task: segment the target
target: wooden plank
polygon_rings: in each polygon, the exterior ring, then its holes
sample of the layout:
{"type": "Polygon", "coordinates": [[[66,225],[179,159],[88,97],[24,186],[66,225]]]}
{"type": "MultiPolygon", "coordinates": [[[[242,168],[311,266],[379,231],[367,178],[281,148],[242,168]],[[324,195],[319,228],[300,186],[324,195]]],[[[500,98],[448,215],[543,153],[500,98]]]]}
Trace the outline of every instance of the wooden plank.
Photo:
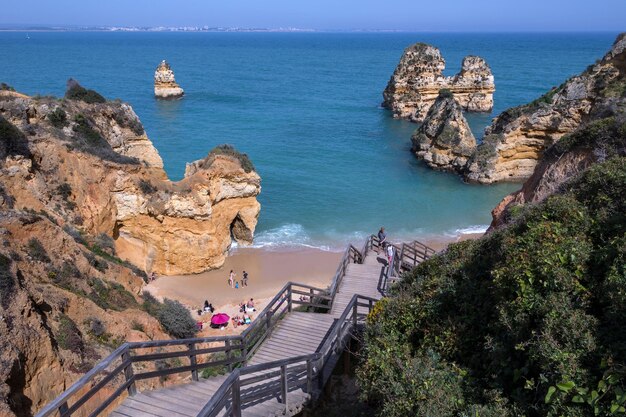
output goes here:
{"type": "Polygon", "coordinates": [[[160,401],[161,403],[165,402],[170,404],[178,409],[182,409],[186,412],[188,411],[197,414],[204,404],[204,403],[198,400],[188,398],[184,399],[179,396],[170,396],[157,390],[155,391],[147,391],[140,394],[144,396],[150,401],[160,401]]]}
{"type": "Polygon", "coordinates": [[[167,404],[160,401],[158,402],[153,401],[153,402],[140,401],[133,398],[134,397],[130,397],[124,401],[123,404],[128,407],[150,413],[156,416],[165,417],[194,417],[198,414],[190,412],[183,413],[181,409],[177,409],[167,404]]]}

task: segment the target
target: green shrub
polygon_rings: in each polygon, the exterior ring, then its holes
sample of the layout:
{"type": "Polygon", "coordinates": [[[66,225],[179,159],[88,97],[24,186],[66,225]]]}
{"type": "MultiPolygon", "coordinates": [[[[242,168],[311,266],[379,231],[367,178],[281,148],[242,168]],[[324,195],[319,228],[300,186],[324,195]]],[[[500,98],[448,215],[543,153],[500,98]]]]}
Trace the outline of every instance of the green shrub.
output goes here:
{"type": "Polygon", "coordinates": [[[454,98],[454,96],[451,90],[446,88],[439,90],[439,97],[442,98],[454,98]]]}
{"type": "Polygon", "coordinates": [[[560,193],[518,213],[511,224],[479,240],[451,244],[445,252],[419,265],[393,288],[394,296],[380,303],[368,318],[362,362],[357,372],[364,397],[380,405],[382,415],[473,415],[476,411],[490,415],[568,416],[613,415],[626,403],[626,290],[626,158],[614,157],[606,162],[595,165],[563,187],[560,193]]]}
{"type": "Polygon", "coordinates": [[[254,171],[255,169],[247,154],[241,153],[235,149],[232,145],[227,144],[223,144],[216,147],[210,151],[207,157],[201,162],[200,167],[204,169],[208,169],[214,161],[216,155],[225,155],[234,158],[238,160],[243,170],[247,173],[254,171]]]}
{"type": "Polygon", "coordinates": [[[0,115],[0,160],[2,160],[8,156],[21,155],[31,159],[32,156],[28,144],[28,140],[24,134],[16,127],[0,115]]]}
{"type": "Polygon", "coordinates": [[[62,128],[68,125],[69,123],[67,119],[67,115],[65,111],[61,107],[57,107],[54,111],[50,112],[47,116],[48,119],[53,126],[58,128],[62,128]]]}
{"type": "Polygon", "coordinates": [[[83,341],[82,334],[74,321],[64,314],[60,314],[59,319],[59,328],[56,337],[58,345],[61,349],[69,350],[74,353],[78,354],[82,356],[85,350],[85,346],[83,341]]]}
{"type": "Polygon", "coordinates": [[[135,298],[119,283],[104,281],[97,278],[91,278],[88,283],[92,291],[86,296],[100,307],[107,310],[109,309],[119,311],[121,311],[137,305],[135,298]]]}
{"type": "Polygon", "coordinates": [[[67,83],[67,89],[65,95],[66,99],[81,101],[91,104],[96,103],[105,103],[106,99],[101,95],[94,90],[86,89],[83,87],[76,81],[70,78],[67,83]]]}
{"type": "Polygon", "coordinates": [[[74,119],[75,124],[72,130],[77,133],[82,139],[86,140],[89,145],[96,146],[101,146],[105,147],[108,146],[108,142],[92,127],[89,120],[82,114],[77,114],[74,119]]]}
{"type": "Polygon", "coordinates": [[[31,238],[28,243],[28,247],[27,249],[30,256],[35,260],[48,263],[51,261],[45,249],[41,243],[37,238],[31,238]]]}
{"type": "Polygon", "coordinates": [[[95,317],[92,317],[87,320],[87,324],[89,329],[88,333],[92,335],[97,338],[103,336],[106,332],[106,328],[103,322],[99,319],[95,317]]]}
{"type": "MultiPolygon", "coordinates": [[[[228,374],[229,370],[227,365],[222,365],[220,366],[214,366],[202,369],[200,372],[200,377],[204,379],[208,379],[216,376],[228,374]]],[[[227,358],[226,354],[222,352],[212,354],[209,360],[211,362],[215,362],[220,361],[228,359],[227,358]]]]}
{"type": "Polygon", "coordinates": [[[104,233],[100,233],[95,239],[94,247],[96,247],[112,255],[115,255],[115,243],[112,237],[104,233]]]}
{"type": "Polygon", "coordinates": [[[114,114],[114,119],[121,127],[125,127],[130,129],[134,133],[138,136],[144,134],[144,128],[139,119],[135,117],[130,116],[124,112],[124,110],[120,107],[114,114]]]}
{"type": "Polygon", "coordinates": [[[157,188],[148,181],[141,179],[139,183],[139,187],[142,193],[149,195],[154,194],[157,190],[157,188]]]}
{"type": "Polygon", "coordinates": [[[165,331],[174,337],[179,338],[190,338],[195,336],[196,332],[196,323],[192,317],[188,309],[178,301],[167,299],[162,303],[157,300],[150,292],[144,291],[142,295],[143,299],[142,307],[146,312],[159,320],[165,331]]]}
{"type": "Polygon", "coordinates": [[[7,309],[10,303],[13,294],[15,290],[15,283],[13,275],[11,271],[12,260],[4,255],[0,254],[0,305],[5,309],[7,309]]]}
{"type": "Polygon", "coordinates": [[[14,92],[15,90],[13,87],[3,82],[1,82],[0,85],[0,91],[10,91],[14,92]]]}

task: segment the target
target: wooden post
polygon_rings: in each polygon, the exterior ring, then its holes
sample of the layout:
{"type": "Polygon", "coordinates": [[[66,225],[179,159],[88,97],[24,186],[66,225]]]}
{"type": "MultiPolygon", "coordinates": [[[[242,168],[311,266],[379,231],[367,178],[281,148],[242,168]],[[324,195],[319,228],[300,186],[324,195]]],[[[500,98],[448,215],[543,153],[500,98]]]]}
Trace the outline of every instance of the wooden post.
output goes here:
{"type": "Polygon", "coordinates": [[[288,294],[287,292],[288,300],[288,311],[289,313],[292,312],[292,287],[291,284],[288,288],[288,294]]]}
{"type": "Polygon", "coordinates": [[[357,323],[358,304],[358,299],[356,299],[353,308],[353,321],[354,329],[356,329],[357,323]]]}
{"type": "Polygon", "coordinates": [[[272,327],[272,322],[271,324],[273,313],[270,311],[268,311],[267,316],[266,323],[266,327],[267,337],[269,337],[271,333],[272,327]]]}
{"type": "Polygon", "coordinates": [[[129,385],[127,389],[129,396],[133,396],[137,393],[136,386],[134,380],[134,374],[132,366],[132,362],[130,360],[130,353],[127,348],[121,356],[123,362],[129,361],[128,365],[124,369],[124,373],[126,382],[132,381],[130,385],[129,385]]]}
{"type": "Polygon", "coordinates": [[[61,417],[64,417],[69,416],[68,411],[69,413],[69,408],[67,402],[65,402],[59,406],[59,413],[61,417]]]}
{"type": "Polygon", "coordinates": [[[313,367],[311,359],[307,359],[307,386],[306,391],[308,394],[312,394],[312,390],[313,380],[312,382],[313,374],[313,367]]]}
{"type": "Polygon", "coordinates": [[[234,380],[231,390],[232,394],[232,417],[241,417],[241,406],[240,385],[240,381],[239,377],[234,380]]]}
{"type": "Polygon", "coordinates": [[[225,351],[228,361],[229,359],[228,368],[231,373],[233,369],[232,361],[231,363],[230,361],[232,357],[232,353],[230,347],[230,339],[226,339],[225,342],[225,351]]]}
{"type": "Polygon", "coordinates": [[[285,409],[286,412],[287,410],[287,391],[288,393],[287,378],[286,365],[281,365],[280,377],[281,381],[281,399],[284,405],[285,409]]]}
{"type": "Polygon", "coordinates": [[[241,337],[240,342],[242,345],[242,353],[241,351],[242,357],[242,362],[243,366],[246,366],[247,364],[247,356],[248,352],[247,347],[247,342],[242,338],[241,337]]]}
{"type": "Polygon", "coordinates": [[[191,371],[193,381],[198,381],[199,379],[198,375],[197,362],[195,351],[196,350],[195,345],[195,343],[191,343],[187,345],[189,350],[190,356],[189,354],[190,364],[193,368],[191,371]]]}
{"type": "Polygon", "coordinates": [[[373,305],[373,300],[369,299],[368,302],[369,300],[369,306],[368,308],[370,313],[372,311],[373,305]]]}

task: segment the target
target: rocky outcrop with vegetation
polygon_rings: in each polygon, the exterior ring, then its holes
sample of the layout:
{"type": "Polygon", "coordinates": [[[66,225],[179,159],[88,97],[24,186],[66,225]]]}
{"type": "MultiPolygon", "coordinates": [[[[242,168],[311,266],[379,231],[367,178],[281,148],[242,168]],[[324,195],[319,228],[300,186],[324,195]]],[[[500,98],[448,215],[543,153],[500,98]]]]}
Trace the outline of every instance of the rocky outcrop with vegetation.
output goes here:
{"type": "Polygon", "coordinates": [[[434,169],[447,170],[457,172],[461,172],[476,147],[476,141],[466,120],[463,115],[461,107],[452,94],[447,90],[443,90],[429,111],[421,126],[416,130],[412,137],[412,151],[430,167],[434,169]]]}
{"type": "Polygon", "coordinates": [[[15,416],[31,415],[66,389],[96,363],[125,341],[141,341],[174,337],[192,337],[196,331],[195,323],[186,307],[173,300],[160,301],[142,291],[148,272],[167,273],[196,272],[221,265],[233,237],[243,243],[251,241],[259,210],[256,196],[260,190],[260,180],[247,156],[228,146],[217,147],[204,159],[191,164],[184,179],[176,183],[168,181],[160,158],[131,107],[119,101],[110,101],[70,79],[65,98],[29,97],[4,86],[0,90],[0,347],[0,415],[15,416]]]}
{"type": "Polygon", "coordinates": [[[493,94],[495,90],[494,78],[489,66],[482,58],[475,56],[468,56],[463,59],[461,72],[453,77],[444,77],[445,62],[438,48],[422,43],[417,43],[405,49],[402,57],[383,93],[383,101],[382,106],[392,111],[395,118],[402,118],[417,122],[423,121],[442,88],[450,91],[463,109],[467,111],[484,112],[491,111],[493,107],[493,94]]]}
{"type": "Polygon", "coordinates": [[[360,367],[357,372],[363,396],[386,416],[569,416],[620,415],[626,411],[626,294],[626,157],[607,154],[607,160],[595,164],[559,187],[558,191],[537,204],[527,205],[511,214],[506,225],[479,240],[458,243],[404,275],[390,297],[378,302],[369,317],[360,367]]]}
{"type": "Polygon", "coordinates": [[[529,104],[509,109],[499,115],[485,131],[485,139],[478,149],[472,163],[468,165],[465,177],[470,182],[491,183],[499,181],[520,181],[530,177],[546,149],[558,141],[565,135],[595,120],[623,112],[626,107],[626,34],[621,34],[617,38],[610,51],[600,60],[586,69],[582,74],[573,77],[529,104]]]}
{"type": "Polygon", "coordinates": [[[42,210],[85,233],[93,235],[105,234],[111,237],[120,256],[143,270],[160,274],[177,274],[194,273],[221,266],[233,239],[245,244],[251,242],[260,207],[256,197],[260,191],[260,179],[247,159],[232,149],[230,153],[217,150],[210,153],[211,164],[203,164],[201,168],[176,183],[168,180],[160,158],[131,107],[125,103],[107,101],[100,95],[71,82],[65,99],[25,97],[16,93],[0,96],[0,126],[10,146],[24,148],[19,153],[11,150],[0,153],[3,174],[0,183],[13,200],[15,207],[42,210]]]}

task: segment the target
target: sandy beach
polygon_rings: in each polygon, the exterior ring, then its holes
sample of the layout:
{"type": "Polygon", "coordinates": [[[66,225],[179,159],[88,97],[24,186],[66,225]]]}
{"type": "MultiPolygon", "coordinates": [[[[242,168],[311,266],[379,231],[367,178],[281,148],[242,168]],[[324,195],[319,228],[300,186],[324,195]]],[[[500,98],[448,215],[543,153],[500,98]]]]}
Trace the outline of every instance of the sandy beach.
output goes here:
{"type": "MultiPolygon", "coordinates": [[[[289,281],[297,282],[324,288],[329,286],[343,253],[311,248],[293,248],[280,251],[257,248],[237,248],[226,260],[222,268],[193,275],[177,276],[162,276],[144,288],[158,297],[165,297],[175,299],[194,309],[200,309],[206,299],[218,309],[223,310],[228,306],[234,306],[253,297],[257,303],[270,299],[289,281]],[[238,290],[228,286],[228,276],[231,269],[236,273],[235,279],[240,282],[238,290]],[[242,275],[244,270],[249,273],[248,286],[241,286],[242,275]]],[[[465,234],[456,238],[446,236],[428,239],[425,243],[437,250],[443,250],[450,242],[480,237],[482,234],[465,234]]]]}

